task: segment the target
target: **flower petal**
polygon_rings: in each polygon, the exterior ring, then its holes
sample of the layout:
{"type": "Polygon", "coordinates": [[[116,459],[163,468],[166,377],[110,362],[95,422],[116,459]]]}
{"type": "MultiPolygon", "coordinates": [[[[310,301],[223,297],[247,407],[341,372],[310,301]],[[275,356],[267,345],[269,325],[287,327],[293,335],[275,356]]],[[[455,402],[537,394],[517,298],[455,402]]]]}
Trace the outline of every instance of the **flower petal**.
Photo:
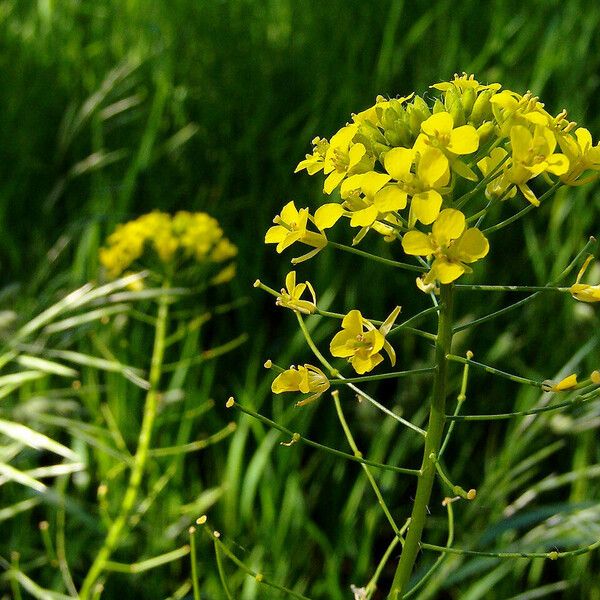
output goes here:
{"type": "Polygon", "coordinates": [[[287,224],[296,223],[299,219],[299,213],[295,205],[294,201],[289,201],[283,208],[280,215],[282,221],[287,224]]]}
{"type": "Polygon", "coordinates": [[[413,230],[406,233],[402,240],[402,246],[406,254],[418,256],[427,256],[433,254],[436,248],[432,243],[430,236],[420,231],[413,230]]]}
{"type": "Polygon", "coordinates": [[[436,137],[439,135],[448,135],[452,131],[454,123],[453,119],[450,113],[446,112],[439,112],[426,119],[421,125],[421,130],[429,136],[436,137]]]}
{"type": "Polygon", "coordinates": [[[343,171],[333,170],[328,176],[325,181],[323,189],[324,193],[329,195],[339,184],[343,180],[347,173],[343,171]]]}
{"type": "Polygon", "coordinates": [[[433,264],[430,273],[426,276],[429,281],[425,281],[428,283],[436,279],[440,281],[440,283],[445,284],[451,283],[460,277],[465,272],[465,268],[462,264],[449,261],[444,257],[440,257],[435,260],[433,264]]]}
{"type": "Polygon", "coordinates": [[[395,179],[399,181],[403,180],[410,174],[410,170],[414,159],[414,151],[407,148],[393,148],[384,155],[384,165],[387,172],[395,179]]]}
{"type": "Polygon", "coordinates": [[[446,156],[438,148],[429,148],[421,154],[417,169],[417,176],[427,187],[440,187],[447,184],[450,177],[449,166],[449,162],[446,156]]]}
{"type": "Polygon", "coordinates": [[[366,149],[363,144],[358,143],[351,146],[348,153],[349,161],[348,168],[348,172],[359,163],[366,154],[366,149]]]}
{"type": "Polygon", "coordinates": [[[375,354],[367,357],[357,354],[351,359],[351,363],[353,367],[358,374],[363,374],[370,371],[384,360],[382,354],[375,354]]]}
{"type": "Polygon", "coordinates": [[[299,391],[299,387],[301,378],[301,374],[294,368],[287,369],[278,375],[272,383],[271,388],[272,392],[277,394],[288,391],[299,391]]]}
{"type": "Polygon", "coordinates": [[[286,237],[289,232],[287,229],[282,226],[277,225],[269,228],[265,235],[265,243],[278,243],[282,241],[286,237]]]}
{"type": "Polygon", "coordinates": [[[486,256],[489,251],[489,245],[488,241],[480,230],[476,228],[470,228],[465,231],[452,247],[452,253],[458,260],[470,263],[474,262],[486,256]]]}
{"type": "Polygon", "coordinates": [[[354,309],[349,311],[342,321],[342,328],[349,331],[354,335],[358,335],[363,333],[363,318],[361,313],[358,309],[354,309]]]}
{"type": "Polygon", "coordinates": [[[398,210],[402,210],[406,207],[408,196],[406,192],[402,190],[396,185],[387,185],[381,189],[375,194],[374,203],[378,210],[383,213],[398,210]]]}
{"type": "Polygon", "coordinates": [[[532,145],[532,136],[530,132],[526,127],[519,125],[514,125],[510,131],[510,136],[513,155],[516,159],[527,158],[529,150],[532,145]]]}
{"type": "Polygon", "coordinates": [[[409,217],[409,226],[413,227],[417,220],[424,224],[428,225],[435,221],[438,217],[442,202],[442,197],[437,191],[432,190],[414,195],[411,201],[409,217]]]}
{"type": "Polygon", "coordinates": [[[294,271],[290,271],[287,275],[285,280],[286,288],[289,294],[293,295],[296,285],[296,272],[294,271]]]}
{"type": "Polygon", "coordinates": [[[458,210],[449,208],[441,211],[432,228],[432,233],[435,239],[440,246],[448,246],[451,240],[459,238],[464,231],[466,223],[464,214],[458,210]]]}
{"type": "Polygon", "coordinates": [[[475,128],[470,125],[464,125],[453,130],[450,135],[450,141],[447,147],[449,151],[455,154],[462,155],[473,153],[479,148],[479,137],[475,128]]]}
{"type": "Polygon", "coordinates": [[[333,356],[338,357],[346,358],[354,355],[355,351],[354,347],[352,345],[356,338],[356,334],[345,329],[338,332],[332,339],[330,343],[330,352],[333,356]]]}
{"type": "Polygon", "coordinates": [[[378,213],[377,207],[373,206],[368,206],[370,207],[353,212],[350,223],[351,227],[367,227],[373,224],[373,222],[377,219],[378,213]]]}
{"type": "Polygon", "coordinates": [[[324,230],[333,227],[344,213],[343,207],[337,203],[327,203],[318,208],[314,216],[315,223],[319,230],[324,230]]]}
{"type": "Polygon", "coordinates": [[[392,178],[387,174],[378,173],[374,171],[369,171],[371,172],[364,173],[362,177],[361,188],[364,194],[368,197],[372,197],[392,178]]]}

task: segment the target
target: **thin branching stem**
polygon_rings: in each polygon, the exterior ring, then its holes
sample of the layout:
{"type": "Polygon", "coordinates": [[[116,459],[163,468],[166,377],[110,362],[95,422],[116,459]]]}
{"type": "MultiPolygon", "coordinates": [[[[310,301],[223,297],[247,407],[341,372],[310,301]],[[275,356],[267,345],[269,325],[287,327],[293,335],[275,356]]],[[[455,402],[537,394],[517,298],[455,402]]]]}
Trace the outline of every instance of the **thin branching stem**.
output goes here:
{"type": "Polygon", "coordinates": [[[421,273],[427,270],[423,267],[420,267],[416,265],[400,262],[375,255],[354,247],[330,241],[328,241],[327,245],[333,248],[354,254],[373,261],[389,266],[415,272],[421,273]]]}
{"type": "Polygon", "coordinates": [[[453,422],[460,421],[479,421],[502,420],[537,414],[541,414],[547,412],[558,411],[573,407],[580,406],[589,402],[597,400],[600,396],[600,392],[590,395],[580,395],[570,400],[555,404],[520,411],[492,414],[447,415],[446,419],[453,422]]]}
{"type": "Polygon", "coordinates": [[[459,356],[448,354],[445,358],[450,361],[464,364],[468,364],[478,368],[482,369],[488,373],[504,378],[517,383],[528,385],[542,389],[543,385],[543,382],[534,380],[506,372],[488,365],[459,356]]]}
{"type": "Polygon", "coordinates": [[[305,437],[300,434],[289,429],[254,411],[230,399],[227,406],[236,408],[248,415],[262,422],[267,425],[284,433],[290,437],[290,441],[286,445],[302,442],[312,447],[329,453],[341,458],[355,462],[386,470],[392,471],[404,474],[418,476],[420,471],[416,469],[403,468],[376,462],[359,457],[316,442],[305,437]]]}
{"type": "MultiPolygon", "coordinates": [[[[464,365],[461,383],[461,386],[453,416],[455,416],[459,414],[463,404],[466,400],[467,386],[468,382],[469,370],[470,365],[468,363],[464,365]]],[[[438,453],[438,460],[441,460],[447,447],[452,435],[456,424],[455,421],[451,421],[442,444],[438,453]]],[[[467,353],[467,357],[471,357],[472,353],[467,353]]]]}
{"type": "MultiPolygon", "coordinates": [[[[542,291],[537,291],[532,294],[508,306],[489,314],[469,322],[454,327],[453,331],[456,333],[492,320],[513,310],[526,304],[540,295],[542,291]]],[[[555,280],[549,283],[547,287],[554,287],[564,279],[573,270],[580,260],[596,242],[595,237],[591,237],[582,249],[559,275],[555,280]]]]}
{"type": "MultiPolygon", "coordinates": [[[[396,536],[400,539],[402,544],[404,541],[402,535],[384,499],[380,489],[368,466],[363,463],[361,466],[377,498],[379,504],[383,512],[396,536]]],[[[353,435],[349,427],[343,412],[339,398],[339,393],[337,390],[332,393],[337,415],[347,440],[355,456],[362,457],[362,454],[358,448],[353,435]]]]}
{"type": "Polygon", "coordinates": [[[213,540],[219,573],[224,587],[229,595],[225,580],[225,574],[222,566],[221,553],[225,555],[239,568],[248,575],[252,577],[259,583],[277,590],[286,594],[298,600],[312,600],[306,596],[288,588],[275,583],[264,577],[262,573],[255,571],[249,567],[233,553],[225,543],[223,543],[218,532],[211,532],[207,526],[202,527],[206,534],[213,540]]]}
{"type": "MultiPolygon", "coordinates": [[[[360,397],[364,398],[383,412],[414,431],[415,431],[425,438],[426,432],[422,429],[398,415],[358,388],[352,383],[345,383],[348,387],[356,392],[360,397]]],[[[318,349],[309,332],[300,313],[296,313],[299,324],[306,341],[309,346],[322,365],[328,369],[330,373],[345,382],[345,378],[326,360],[318,349]]]]}

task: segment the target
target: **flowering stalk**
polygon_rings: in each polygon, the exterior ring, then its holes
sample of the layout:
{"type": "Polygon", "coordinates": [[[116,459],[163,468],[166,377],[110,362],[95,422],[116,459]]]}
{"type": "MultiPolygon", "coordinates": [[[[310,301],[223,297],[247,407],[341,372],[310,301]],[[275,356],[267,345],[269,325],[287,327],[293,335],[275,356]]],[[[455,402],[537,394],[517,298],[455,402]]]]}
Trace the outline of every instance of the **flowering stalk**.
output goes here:
{"type": "MultiPolygon", "coordinates": [[[[159,388],[165,348],[166,332],[170,301],[167,295],[162,295],[159,300],[154,342],[149,379],[150,386],[146,396],[143,418],[129,481],[121,506],[119,514],[112,523],[102,546],[95,558],[85,578],[79,595],[81,600],[87,600],[91,597],[95,583],[102,574],[127,525],[128,519],[136,500],[149,453],[149,448],[160,395],[159,388]]],[[[163,284],[163,290],[168,289],[170,284],[166,279],[163,284]]]]}
{"type": "Polygon", "coordinates": [[[400,600],[408,584],[419,550],[436,471],[435,462],[431,460],[430,455],[437,456],[441,446],[445,421],[445,410],[447,391],[447,377],[448,361],[446,357],[451,351],[452,335],[453,285],[441,285],[440,291],[442,307],[439,313],[438,332],[435,350],[436,370],[428,424],[422,463],[410,524],[389,596],[389,600],[400,600]]]}

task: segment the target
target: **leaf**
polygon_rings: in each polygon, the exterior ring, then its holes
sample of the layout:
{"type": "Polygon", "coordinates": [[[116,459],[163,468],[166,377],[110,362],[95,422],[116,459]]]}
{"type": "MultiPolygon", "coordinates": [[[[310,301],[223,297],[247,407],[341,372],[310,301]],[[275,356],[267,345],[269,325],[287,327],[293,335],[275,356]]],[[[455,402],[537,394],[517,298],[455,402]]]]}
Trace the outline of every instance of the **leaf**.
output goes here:
{"type": "Polygon", "coordinates": [[[70,449],[45,435],[35,431],[24,425],[17,423],[0,419],[0,433],[5,435],[35,449],[44,449],[53,452],[74,462],[78,462],[80,457],[70,449]]]}

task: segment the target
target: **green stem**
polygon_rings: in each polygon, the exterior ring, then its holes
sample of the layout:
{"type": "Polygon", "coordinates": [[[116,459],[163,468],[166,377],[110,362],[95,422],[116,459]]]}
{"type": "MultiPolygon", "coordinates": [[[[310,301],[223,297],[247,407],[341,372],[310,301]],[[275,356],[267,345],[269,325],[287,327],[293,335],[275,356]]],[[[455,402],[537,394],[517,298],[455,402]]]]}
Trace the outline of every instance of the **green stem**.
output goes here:
{"type": "Polygon", "coordinates": [[[431,455],[437,456],[442,442],[445,420],[445,409],[447,390],[447,374],[448,362],[445,356],[451,352],[452,329],[453,289],[451,285],[441,285],[441,309],[439,314],[438,331],[435,353],[436,370],[427,431],[420,475],[418,482],[416,495],[411,516],[411,522],[389,596],[389,600],[400,600],[409,582],[420,547],[421,539],[427,515],[427,507],[429,503],[436,472],[435,463],[430,459],[431,455]]]}
{"type": "Polygon", "coordinates": [[[338,385],[352,383],[363,383],[371,381],[378,381],[382,380],[400,378],[408,376],[428,374],[434,372],[436,367],[425,367],[425,368],[403,371],[392,372],[381,374],[356,377],[340,379],[329,379],[330,385],[338,385]]]}
{"type": "MultiPolygon", "coordinates": [[[[425,584],[437,570],[446,557],[442,552],[435,562],[415,586],[404,595],[404,600],[413,597],[425,584]]],[[[452,502],[448,501],[446,505],[448,517],[448,534],[446,547],[451,547],[454,540],[454,519],[452,506],[452,502]]]]}
{"type": "Polygon", "coordinates": [[[227,583],[227,578],[223,567],[221,558],[220,549],[216,535],[214,538],[214,545],[215,555],[219,577],[223,588],[226,594],[228,600],[233,600],[233,597],[230,592],[227,583]]]}
{"type": "MultiPolygon", "coordinates": [[[[358,388],[352,383],[345,382],[347,386],[354,391],[361,397],[365,399],[379,409],[407,427],[417,432],[424,437],[425,431],[398,415],[358,388]]],[[[332,376],[336,376],[340,380],[345,381],[345,379],[323,356],[316,346],[308,330],[300,313],[296,312],[296,316],[298,320],[301,330],[309,346],[322,365],[326,367],[330,372],[332,376]]]]}
{"type": "Polygon", "coordinates": [[[197,559],[197,555],[195,535],[196,529],[195,527],[189,527],[190,545],[191,574],[192,581],[193,591],[193,600],[201,600],[198,576],[197,559]]]}
{"type": "Polygon", "coordinates": [[[524,552],[516,551],[512,552],[494,551],[477,551],[467,550],[460,548],[452,548],[426,543],[421,543],[421,548],[446,553],[461,555],[502,558],[525,558],[529,559],[536,558],[540,558],[554,560],[586,554],[600,548],[600,540],[591,544],[571,550],[563,551],[535,552],[524,552]]]}
{"type": "Polygon", "coordinates": [[[295,432],[248,408],[241,405],[233,400],[230,400],[226,406],[229,407],[234,407],[246,414],[262,422],[266,425],[282,432],[290,436],[291,442],[284,444],[288,446],[297,443],[302,442],[312,447],[329,453],[344,459],[382,469],[409,475],[419,475],[420,470],[393,466],[369,460],[324,445],[309,439],[296,432],[295,432]]]}
{"type": "Polygon", "coordinates": [[[458,356],[449,354],[446,357],[447,360],[467,365],[472,365],[478,368],[482,369],[488,373],[504,378],[517,383],[528,385],[542,389],[543,387],[543,382],[534,380],[506,372],[482,363],[458,356]]]}
{"type": "Polygon", "coordinates": [[[330,241],[328,241],[327,245],[334,248],[354,254],[386,265],[411,271],[421,273],[425,271],[425,268],[384,258],[358,249],[354,247],[330,241]]]}
{"type": "Polygon", "coordinates": [[[531,286],[521,285],[481,285],[459,284],[454,287],[459,291],[473,291],[504,292],[506,291],[511,292],[531,292],[538,291],[561,292],[568,292],[570,288],[568,287],[531,286]]]}
{"type": "MultiPolygon", "coordinates": [[[[457,399],[457,403],[453,415],[455,417],[459,414],[463,404],[466,400],[466,396],[469,372],[469,364],[465,364],[463,368],[463,372],[460,391],[457,399]]],[[[444,453],[450,440],[456,424],[456,421],[451,421],[438,454],[438,460],[440,460],[444,453]]],[[[472,353],[467,353],[467,357],[471,357],[472,353]]]]}
{"type": "Polygon", "coordinates": [[[310,598],[283,586],[277,584],[264,577],[264,575],[251,569],[234,554],[220,539],[220,534],[216,532],[211,533],[205,525],[204,532],[213,540],[217,560],[217,564],[222,583],[226,590],[230,599],[231,597],[225,583],[225,575],[223,570],[220,556],[221,552],[225,555],[239,568],[248,575],[254,578],[258,583],[272,588],[288,595],[298,600],[311,600],[310,598]]]}
{"type": "MultiPolygon", "coordinates": [[[[98,578],[103,572],[127,524],[128,519],[137,498],[148,456],[152,432],[157,411],[158,400],[160,396],[159,385],[162,371],[169,306],[169,298],[165,295],[161,295],[159,301],[154,343],[149,378],[150,387],[146,396],[143,418],[132,468],[127,489],[124,496],[119,513],[111,525],[102,547],[97,554],[84,580],[80,593],[80,600],[88,600],[91,596],[94,585],[98,578]]],[[[163,285],[163,289],[167,289],[170,284],[166,280],[163,285]]]]}
{"type": "MultiPolygon", "coordinates": [[[[530,204],[502,222],[483,230],[482,233],[489,234],[499,230],[509,225],[518,220],[536,208],[537,206],[530,204]]],[[[556,191],[557,188],[560,187],[560,182],[557,182],[539,198],[540,203],[556,191]]]]}
{"type": "MultiPolygon", "coordinates": [[[[402,535],[384,499],[379,487],[368,466],[363,463],[362,467],[373,490],[377,498],[379,504],[396,536],[403,542],[402,535]]],[[[339,398],[339,392],[335,390],[332,394],[334,401],[337,414],[347,440],[355,456],[362,458],[362,454],[358,448],[353,435],[348,425],[343,412],[339,398]]]]}
{"type": "Polygon", "coordinates": [[[370,599],[377,589],[377,583],[385,566],[387,563],[394,549],[401,540],[395,535],[390,544],[386,550],[377,567],[375,572],[369,581],[365,589],[366,591],[366,597],[370,599]]]}
{"type": "MultiPolygon", "coordinates": [[[[531,301],[540,295],[543,291],[536,291],[528,296],[506,307],[472,321],[455,327],[454,333],[473,327],[493,319],[517,308],[531,301]]],[[[559,275],[556,279],[549,283],[546,287],[556,287],[573,269],[578,263],[582,256],[596,244],[596,239],[592,236],[583,248],[559,275]]]]}

